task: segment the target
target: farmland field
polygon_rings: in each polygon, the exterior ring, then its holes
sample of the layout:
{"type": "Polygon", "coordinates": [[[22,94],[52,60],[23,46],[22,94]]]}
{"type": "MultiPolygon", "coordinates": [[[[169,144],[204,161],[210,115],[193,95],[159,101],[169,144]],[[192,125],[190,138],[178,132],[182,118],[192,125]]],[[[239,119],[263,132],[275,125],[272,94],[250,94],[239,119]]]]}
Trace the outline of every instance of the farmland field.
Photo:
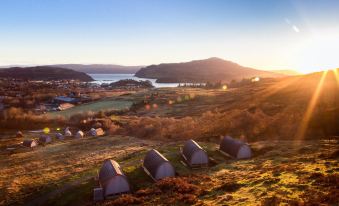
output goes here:
{"type": "Polygon", "coordinates": [[[103,100],[98,101],[84,104],[77,106],[71,108],[63,111],[56,112],[52,112],[48,113],[49,116],[54,117],[59,115],[67,118],[73,115],[85,112],[93,112],[117,110],[129,109],[133,102],[129,100],[118,100],[114,97],[110,98],[107,98],[103,100]]]}

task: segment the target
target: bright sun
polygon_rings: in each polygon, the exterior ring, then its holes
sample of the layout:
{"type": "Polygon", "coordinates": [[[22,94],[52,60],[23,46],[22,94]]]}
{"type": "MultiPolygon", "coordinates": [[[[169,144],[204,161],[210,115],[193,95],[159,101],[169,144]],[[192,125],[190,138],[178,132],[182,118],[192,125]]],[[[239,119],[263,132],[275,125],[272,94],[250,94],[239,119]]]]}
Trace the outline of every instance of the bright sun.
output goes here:
{"type": "Polygon", "coordinates": [[[304,73],[308,73],[330,69],[334,69],[339,67],[338,60],[338,56],[339,40],[338,36],[334,35],[336,32],[332,33],[324,33],[312,35],[312,37],[307,38],[304,43],[301,49],[299,58],[298,63],[299,64],[298,68],[299,72],[304,73]]]}

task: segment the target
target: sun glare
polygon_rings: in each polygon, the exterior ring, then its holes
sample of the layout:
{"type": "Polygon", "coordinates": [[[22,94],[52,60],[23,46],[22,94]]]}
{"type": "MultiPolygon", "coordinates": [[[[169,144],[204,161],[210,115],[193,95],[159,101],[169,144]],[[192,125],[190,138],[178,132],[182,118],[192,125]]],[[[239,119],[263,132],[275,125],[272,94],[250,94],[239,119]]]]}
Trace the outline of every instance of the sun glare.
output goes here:
{"type": "Polygon", "coordinates": [[[300,56],[298,56],[298,71],[305,74],[320,71],[325,70],[329,68],[335,68],[338,66],[337,59],[337,49],[339,45],[338,31],[332,31],[334,32],[326,31],[320,32],[315,32],[312,36],[305,39],[303,46],[300,51],[300,56]]]}
{"type": "Polygon", "coordinates": [[[333,72],[338,86],[339,88],[339,78],[338,69],[333,69],[333,72]]]}
{"type": "Polygon", "coordinates": [[[324,81],[327,75],[328,71],[327,70],[323,72],[321,77],[319,81],[316,89],[308,105],[303,117],[296,136],[296,140],[301,140],[304,138],[306,130],[307,130],[310,120],[314,111],[316,105],[318,101],[320,94],[322,90],[324,81]]]}

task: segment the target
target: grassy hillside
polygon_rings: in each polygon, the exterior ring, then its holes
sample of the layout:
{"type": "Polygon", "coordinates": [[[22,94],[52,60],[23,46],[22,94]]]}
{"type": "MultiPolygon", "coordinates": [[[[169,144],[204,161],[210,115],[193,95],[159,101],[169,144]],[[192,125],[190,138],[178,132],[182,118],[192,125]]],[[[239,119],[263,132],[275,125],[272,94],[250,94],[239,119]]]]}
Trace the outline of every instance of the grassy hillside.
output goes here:
{"type": "Polygon", "coordinates": [[[104,159],[113,158],[119,162],[128,177],[133,189],[133,194],[100,203],[99,205],[139,204],[146,205],[207,205],[240,204],[244,205],[253,204],[271,205],[280,202],[287,204],[310,203],[318,203],[333,204],[337,201],[339,176],[338,153],[339,149],[337,140],[327,141],[259,141],[251,144],[254,154],[254,158],[247,160],[233,160],[223,156],[217,151],[218,145],[214,143],[200,142],[215,162],[210,168],[201,170],[191,170],[182,164],[178,151],[183,142],[181,141],[175,143],[155,141],[148,141],[130,137],[118,136],[106,136],[97,138],[92,137],[79,140],[68,139],[31,150],[23,149],[10,156],[2,153],[0,162],[1,168],[0,172],[1,198],[1,204],[17,205],[24,202],[28,205],[48,204],[53,205],[92,205],[92,190],[98,184],[94,178],[104,159]],[[145,154],[150,148],[156,148],[168,158],[174,166],[178,174],[176,178],[161,181],[155,184],[139,167],[145,154]]]}
{"type": "MultiPolygon", "coordinates": [[[[107,120],[110,135],[96,138],[88,137],[78,140],[69,138],[64,141],[55,141],[51,144],[30,150],[20,148],[12,154],[5,149],[19,143],[24,139],[13,137],[14,131],[7,131],[1,134],[0,151],[0,203],[4,205],[16,205],[23,203],[30,205],[48,204],[53,205],[92,205],[92,189],[98,185],[95,177],[100,166],[105,159],[112,158],[121,164],[133,188],[133,193],[113,200],[97,203],[97,205],[120,205],[124,204],[159,205],[276,205],[280,203],[288,205],[309,205],[313,204],[336,205],[339,195],[338,184],[339,180],[338,147],[339,84],[332,70],[330,72],[278,79],[262,79],[258,82],[252,82],[232,89],[166,88],[140,91],[108,99],[107,105],[100,101],[88,108],[74,107],[79,111],[86,111],[92,108],[102,109],[113,107],[109,102],[119,101],[133,103],[129,110],[114,115],[110,112],[100,113],[100,120],[107,120]],[[156,148],[170,160],[176,169],[178,177],[155,183],[139,168],[145,153],[152,148],[156,148]],[[215,161],[207,170],[191,170],[182,164],[178,151],[186,139],[196,139],[207,151],[215,161]],[[254,158],[239,161],[223,157],[217,150],[220,136],[226,134],[249,141],[254,153],[254,158]]],[[[81,128],[91,128],[96,118],[92,115],[83,115],[76,122],[88,122],[77,126],[81,128]]],[[[38,134],[23,132],[26,138],[37,138],[38,134]]],[[[55,131],[56,126],[53,121],[45,125],[55,131]]]]}

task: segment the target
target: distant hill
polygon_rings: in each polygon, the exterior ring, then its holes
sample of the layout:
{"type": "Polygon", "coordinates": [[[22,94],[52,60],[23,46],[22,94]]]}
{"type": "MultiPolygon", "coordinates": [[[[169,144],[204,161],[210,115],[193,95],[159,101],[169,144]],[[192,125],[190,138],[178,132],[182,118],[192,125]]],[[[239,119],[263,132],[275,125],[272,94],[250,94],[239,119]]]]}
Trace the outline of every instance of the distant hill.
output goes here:
{"type": "Polygon", "coordinates": [[[169,63],[165,64],[153,65],[142,68],[137,72],[135,76],[142,78],[150,78],[157,79],[157,82],[217,82],[219,81],[228,82],[232,80],[239,80],[245,78],[250,78],[255,76],[266,77],[280,77],[284,75],[268,71],[264,71],[242,66],[235,63],[218,58],[211,58],[203,60],[197,60],[189,62],[181,63],[169,63]]]}
{"type": "Polygon", "coordinates": [[[270,72],[272,72],[285,75],[289,76],[293,76],[300,75],[302,74],[298,72],[293,70],[270,70],[270,72]]]}
{"type": "Polygon", "coordinates": [[[120,65],[104,64],[91,64],[87,65],[81,64],[58,64],[54,65],[47,65],[45,66],[52,67],[57,67],[71,69],[77,71],[93,74],[110,74],[114,73],[127,74],[133,74],[137,72],[142,66],[124,66],[120,65]]]}
{"type": "Polygon", "coordinates": [[[0,78],[13,78],[17,79],[34,80],[46,80],[44,81],[53,80],[70,80],[72,79],[82,81],[93,81],[92,77],[91,77],[85,73],[63,68],[55,67],[39,66],[35,66],[37,67],[14,67],[10,68],[0,69],[0,78]]]}

